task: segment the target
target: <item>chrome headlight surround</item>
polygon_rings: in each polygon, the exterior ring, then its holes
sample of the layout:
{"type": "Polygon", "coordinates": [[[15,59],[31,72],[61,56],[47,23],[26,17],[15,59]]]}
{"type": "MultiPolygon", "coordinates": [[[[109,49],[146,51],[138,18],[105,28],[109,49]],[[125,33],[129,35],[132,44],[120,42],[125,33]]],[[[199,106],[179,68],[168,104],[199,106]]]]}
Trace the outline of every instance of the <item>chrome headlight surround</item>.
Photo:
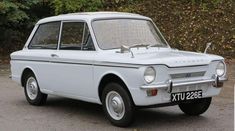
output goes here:
{"type": "Polygon", "coordinates": [[[218,75],[220,77],[224,75],[226,70],[226,68],[224,62],[221,61],[217,64],[216,69],[216,75],[218,75]]]}
{"type": "Polygon", "coordinates": [[[149,84],[153,82],[155,80],[156,76],[156,72],[154,68],[152,67],[147,67],[144,72],[144,78],[145,82],[149,84]]]}

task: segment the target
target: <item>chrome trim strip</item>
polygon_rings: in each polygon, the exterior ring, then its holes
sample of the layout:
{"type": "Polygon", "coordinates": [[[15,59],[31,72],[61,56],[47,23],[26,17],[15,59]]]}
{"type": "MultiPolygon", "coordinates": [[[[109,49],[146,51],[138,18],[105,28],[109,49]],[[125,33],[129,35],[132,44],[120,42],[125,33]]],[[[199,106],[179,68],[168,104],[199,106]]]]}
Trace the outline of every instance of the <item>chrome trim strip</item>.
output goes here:
{"type": "MultiPolygon", "coordinates": [[[[216,82],[216,79],[212,79],[214,78],[210,79],[207,79],[194,81],[182,82],[176,83],[172,82],[172,83],[172,87],[168,86],[171,85],[171,84],[168,83],[172,80],[170,80],[167,82],[163,84],[147,85],[143,85],[139,88],[144,89],[155,89],[166,88],[168,92],[169,90],[169,92],[173,89],[170,89],[173,87],[184,86],[197,84],[210,83],[216,82]]],[[[227,78],[226,78],[222,77],[224,78],[219,78],[219,82],[227,81],[227,78]]]]}
{"type": "Polygon", "coordinates": [[[120,63],[121,64],[112,65],[109,63],[105,64],[107,63],[96,63],[92,64],[92,63],[81,62],[77,63],[79,62],[73,62],[57,61],[51,61],[41,60],[37,60],[21,59],[10,59],[13,61],[26,61],[37,62],[41,62],[54,63],[67,64],[71,64],[84,65],[88,65],[99,66],[112,67],[116,67],[129,68],[133,68],[138,69],[139,67],[140,66],[128,65],[124,65],[120,63]]]}
{"type": "Polygon", "coordinates": [[[61,20],[60,22],[60,27],[58,41],[57,45],[57,49],[58,51],[60,47],[61,37],[63,25],[63,22],[61,20]]]}
{"type": "Polygon", "coordinates": [[[161,65],[165,66],[169,68],[178,68],[193,67],[204,66],[208,66],[208,64],[197,65],[193,65],[183,66],[171,67],[165,64],[139,64],[125,63],[110,62],[108,61],[100,61],[102,62],[98,62],[101,63],[116,64],[123,64],[127,65],[140,66],[154,66],[161,65]]]}
{"type": "Polygon", "coordinates": [[[10,60],[24,61],[28,61],[43,62],[50,62],[57,63],[78,64],[90,65],[101,66],[119,67],[139,68],[141,66],[154,66],[161,65],[165,66],[169,68],[178,68],[193,67],[204,66],[208,66],[208,64],[198,65],[181,66],[177,67],[171,67],[165,64],[140,64],[124,63],[111,62],[105,61],[94,61],[94,64],[88,63],[83,63],[67,62],[52,61],[38,60],[22,59],[12,59],[10,60]]]}

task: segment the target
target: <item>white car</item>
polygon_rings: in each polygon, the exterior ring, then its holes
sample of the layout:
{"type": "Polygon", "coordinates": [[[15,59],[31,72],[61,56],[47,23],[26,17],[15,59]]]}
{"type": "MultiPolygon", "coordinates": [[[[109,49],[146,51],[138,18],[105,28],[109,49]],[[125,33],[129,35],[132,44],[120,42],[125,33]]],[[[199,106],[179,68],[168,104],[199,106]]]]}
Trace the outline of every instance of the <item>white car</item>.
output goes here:
{"type": "Polygon", "coordinates": [[[128,13],[112,12],[89,12],[85,13],[74,13],[50,17],[41,20],[37,22],[23,49],[15,52],[11,54],[11,78],[21,84],[24,88],[25,95],[28,102],[33,105],[41,105],[45,103],[48,94],[61,96],[104,105],[103,109],[107,117],[111,123],[117,126],[127,126],[132,122],[135,109],[142,107],[179,105],[180,109],[186,114],[191,115],[199,115],[205,112],[209,107],[212,97],[219,94],[226,78],[226,66],[223,57],[215,55],[177,50],[171,48],[151,19],[141,15],[128,13]]]}

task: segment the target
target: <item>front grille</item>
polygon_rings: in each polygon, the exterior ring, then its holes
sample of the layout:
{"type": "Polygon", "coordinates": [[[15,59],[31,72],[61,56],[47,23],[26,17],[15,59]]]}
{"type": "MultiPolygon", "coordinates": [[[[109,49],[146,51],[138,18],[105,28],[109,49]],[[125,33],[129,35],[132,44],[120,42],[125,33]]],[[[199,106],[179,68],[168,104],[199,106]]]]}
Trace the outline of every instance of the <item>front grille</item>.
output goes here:
{"type": "Polygon", "coordinates": [[[199,71],[201,72],[196,72],[182,73],[170,74],[171,78],[173,79],[188,78],[199,77],[203,77],[205,75],[205,71],[199,71]]]}

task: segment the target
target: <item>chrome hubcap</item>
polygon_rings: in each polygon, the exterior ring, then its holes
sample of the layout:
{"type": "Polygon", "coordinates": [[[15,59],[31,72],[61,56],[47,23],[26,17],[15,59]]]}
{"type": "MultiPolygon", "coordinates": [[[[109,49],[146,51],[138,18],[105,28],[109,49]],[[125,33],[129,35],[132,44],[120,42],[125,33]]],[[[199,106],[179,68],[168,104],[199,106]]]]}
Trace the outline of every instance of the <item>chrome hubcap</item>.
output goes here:
{"type": "Polygon", "coordinates": [[[125,108],[123,100],[121,96],[115,91],[112,91],[108,93],[106,97],[106,107],[108,112],[113,119],[118,120],[122,119],[122,116],[123,118],[125,112],[125,108]]]}
{"type": "Polygon", "coordinates": [[[26,85],[26,92],[29,98],[32,100],[36,99],[36,98],[38,94],[38,89],[37,82],[34,77],[29,77],[31,78],[28,78],[26,85]]]}

